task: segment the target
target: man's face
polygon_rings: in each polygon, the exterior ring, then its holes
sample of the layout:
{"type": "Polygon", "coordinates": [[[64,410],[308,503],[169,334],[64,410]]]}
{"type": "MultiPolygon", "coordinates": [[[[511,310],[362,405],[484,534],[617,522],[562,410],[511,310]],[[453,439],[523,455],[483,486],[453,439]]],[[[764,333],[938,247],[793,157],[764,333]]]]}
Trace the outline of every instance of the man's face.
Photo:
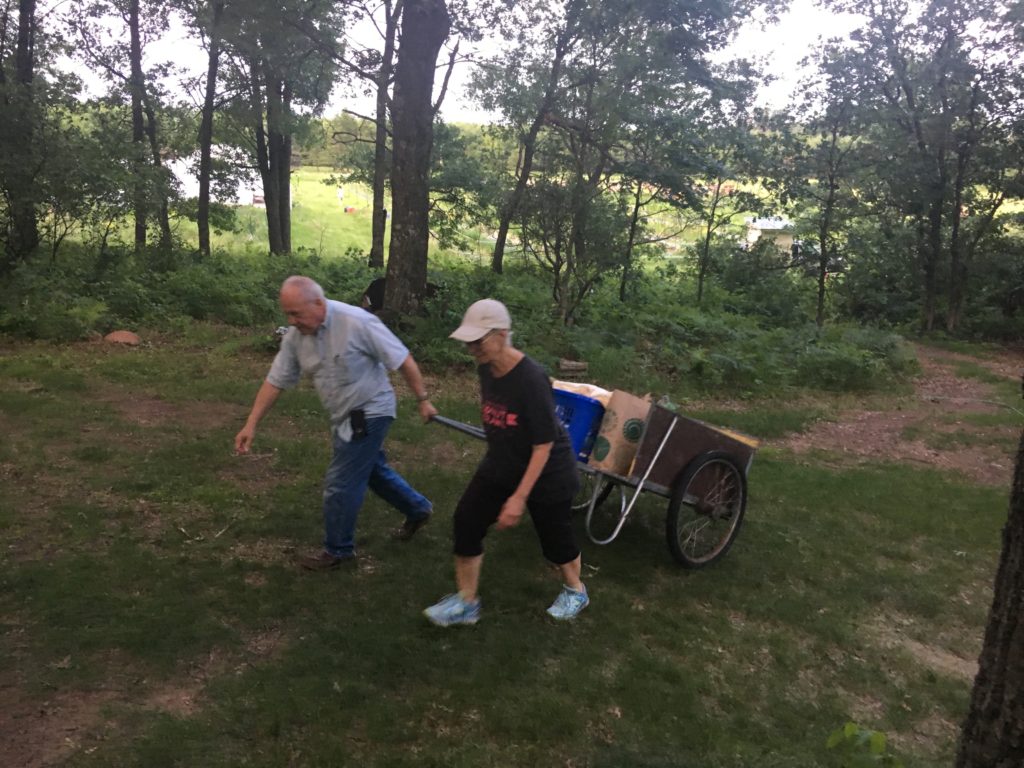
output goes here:
{"type": "Polygon", "coordinates": [[[323,299],[308,299],[299,292],[290,289],[286,289],[281,292],[280,299],[280,306],[287,319],[288,324],[295,327],[304,335],[314,335],[323,322],[326,312],[326,307],[323,299]]]}

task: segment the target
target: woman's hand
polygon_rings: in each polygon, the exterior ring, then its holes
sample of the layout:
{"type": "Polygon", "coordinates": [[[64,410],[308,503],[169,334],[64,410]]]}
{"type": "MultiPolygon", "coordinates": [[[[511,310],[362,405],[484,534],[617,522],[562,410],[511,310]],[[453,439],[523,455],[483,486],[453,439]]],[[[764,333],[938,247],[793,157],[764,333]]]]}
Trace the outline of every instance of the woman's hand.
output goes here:
{"type": "Polygon", "coordinates": [[[525,511],[525,500],[520,497],[513,495],[507,499],[502,508],[497,521],[497,527],[500,529],[506,529],[518,525],[525,511]]]}

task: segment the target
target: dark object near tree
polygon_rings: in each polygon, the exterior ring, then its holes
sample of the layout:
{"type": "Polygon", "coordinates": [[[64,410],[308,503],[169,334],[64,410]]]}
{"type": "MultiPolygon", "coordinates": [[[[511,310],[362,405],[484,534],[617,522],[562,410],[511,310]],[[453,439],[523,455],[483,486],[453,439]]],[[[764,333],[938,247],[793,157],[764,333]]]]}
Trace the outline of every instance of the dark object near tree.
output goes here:
{"type": "Polygon", "coordinates": [[[1007,522],[1003,530],[1003,546],[995,582],[994,593],[969,711],[963,727],[956,764],[957,768],[1018,768],[1024,764],[1024,666],[1024,433],[1022,433],[1016,460],[1007,522]]]}
{"type": "MultiPolygon", "coordinates": [[[[361,297],[361,304],[362,308],[374,314],[379,314],[384,307],[387,278],[383,277],[374,279],[368,286],[361,297]]],[[[426,299],[433,298],[437,293],[438,289],[438,285],[431,282],[427,282],[424,295],[426,299]]]]}
{"type": "Polygon", "coordinates": [[[367,287],[362,297],[361,306],[369,312],[376,314],[383,308],[386,283],[386,278],[381,277],[374,280],[367,287]]]}

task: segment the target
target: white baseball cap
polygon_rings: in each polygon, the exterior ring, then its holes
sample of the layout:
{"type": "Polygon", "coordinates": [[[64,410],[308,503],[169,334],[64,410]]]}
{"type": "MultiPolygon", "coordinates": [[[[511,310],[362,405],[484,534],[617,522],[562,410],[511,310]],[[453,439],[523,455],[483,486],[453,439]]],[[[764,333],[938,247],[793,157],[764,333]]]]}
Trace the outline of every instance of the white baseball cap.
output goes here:
{"type": "Polygon", "coordinates": [[[464,342],[472,342],[477,341],[491,331],[496,329],[507,330],[511,328],[511,320],[507,308],[499,301],[492,299],[482,299],[472,304],[465,313],[461,325],[448,337],[464,342]]]}

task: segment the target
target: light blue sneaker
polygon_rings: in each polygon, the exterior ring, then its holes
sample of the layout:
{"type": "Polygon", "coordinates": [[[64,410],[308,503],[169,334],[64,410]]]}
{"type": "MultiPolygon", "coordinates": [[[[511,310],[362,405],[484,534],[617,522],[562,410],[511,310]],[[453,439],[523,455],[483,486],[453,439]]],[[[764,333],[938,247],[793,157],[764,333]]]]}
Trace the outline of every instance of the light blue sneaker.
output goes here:
{"type": "Polygon", "coordinates": [[[445,596],[437,603],[425,609],[422,614],[434,625],[444,627],[459,625],[473,625],[479,620],[481,611],[481,603],[479,599],[467,603],[459,594],[455,593],[445,596]]]}
{"type": "Polygon", "coordinates": [[[584,585],[582,593],[567,586],[563,586],[562,590],[551,606],[547,609],[547,613],[554,618],[560,620],[567,620],[574,619],[589,603],[589,596],[584,585]]]}

